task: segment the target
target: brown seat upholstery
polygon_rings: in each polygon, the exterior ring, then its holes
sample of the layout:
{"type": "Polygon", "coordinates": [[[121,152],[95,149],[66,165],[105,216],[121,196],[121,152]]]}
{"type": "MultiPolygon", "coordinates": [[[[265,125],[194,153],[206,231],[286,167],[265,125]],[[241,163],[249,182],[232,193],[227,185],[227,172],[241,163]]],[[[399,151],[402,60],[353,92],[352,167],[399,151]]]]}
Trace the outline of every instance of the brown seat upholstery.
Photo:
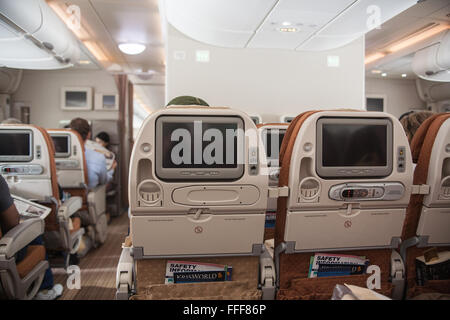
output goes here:
{"type": "Polygon", "coordinates": [[[31,245],[27,247],[27,250],[25,258],[17,264],[17,270],[19,275],[22,279],[40,262],[44,260],[45,260],[45,247],[41,245],[31,245]]]}
{"type": "MultiPolygon", "coordinates": [[[[427,180],[433,146],[437,135],[440,128],[445,121],[450,118],[450,114],[446,113],[434,115],[424,121],[415,134],[411,142],[411,149],[413,160],[417,165],[414,174],[414,185],[418,185],[427,184],[427,180]]],[[[415,263],[416,257],[422,256],[429,247],[423,248],[412,247],[407,250],[406,256],[407,280],[407,291],[406,298],[411,298],[423,293],[432,293],[436,292],[443,293],[450,293],[450,280],[436,280],[428,281],[424,286],[418,286],[416,282],[416,272],[415,263]]],[[[414,194],[411,197],[407,210],[404,227],[402,233],[402,242],[415,236],[418,226],[420,218],[422,206],[425,195],[421,194],[414,194]]],[[[437,247],[437,252],[450,250],[450,246],[437,247]]]]}

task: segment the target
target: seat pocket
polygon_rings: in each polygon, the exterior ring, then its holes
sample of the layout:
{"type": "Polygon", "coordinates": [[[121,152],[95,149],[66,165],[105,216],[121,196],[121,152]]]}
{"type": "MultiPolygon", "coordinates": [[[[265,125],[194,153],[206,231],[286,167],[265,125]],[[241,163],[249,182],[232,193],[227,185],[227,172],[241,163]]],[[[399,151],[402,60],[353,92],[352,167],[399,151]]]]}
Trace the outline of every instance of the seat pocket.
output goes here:
{"type": "MultiPolygon", "coordinates": [[[[277,299],[286,299],[315,300],[324,300],[331,299],[334,288],[337,284],[347,284],[367,288],[367,280],[370,275],[366,274],[362,275],[340,276],[333,277],[301,278],[291,279],[291,284],[289,288],[283,290],[279,290],[277,297],[277,299]]],[[[388,297],[392,295],[392,283],[382,281],[380,290],[376,289],[375,291],[388,297]]]]}

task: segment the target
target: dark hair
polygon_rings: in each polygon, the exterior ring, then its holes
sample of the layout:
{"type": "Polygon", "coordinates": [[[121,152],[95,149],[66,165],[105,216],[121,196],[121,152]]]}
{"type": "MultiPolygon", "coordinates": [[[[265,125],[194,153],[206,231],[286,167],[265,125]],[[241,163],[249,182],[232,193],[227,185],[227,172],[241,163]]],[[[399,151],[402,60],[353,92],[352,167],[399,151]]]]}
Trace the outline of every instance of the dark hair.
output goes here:
{"type": "Polygon", "coordinates": [[[196,105],[209,106],[209,104],[205,101],[202,99],[196,97],[190,96],[179,96],[168,102],[167,106],[172,105],[196,105]]]}
{"type": "Polygon", "coordinates": [[[70,123],[70,129],[77,131],[79,133],[83,140],[86,140],[88,135],[90,131],[90,126],[87,120],[86,120],[82,118],[74,118],[70,123]]]}
{"type": "Polygon", "coordinates": [[[103,141],[107,144],[109,144],[110,140],[110,138],[108,134],[109,133],[107,133],[103,131],[99,133],[98,133],[96,137],[97,138],[101,139],[103,141]]]}
{"type": "Polygon", "coordinates": [[[413,112],[403,117],[400,121],[404,129],[410,143],[411,143],[412,140],[414,135],[422,123],[428,118],[435,114],[434,112],[430,111],[422,111],[418,112],[413,112]]]}

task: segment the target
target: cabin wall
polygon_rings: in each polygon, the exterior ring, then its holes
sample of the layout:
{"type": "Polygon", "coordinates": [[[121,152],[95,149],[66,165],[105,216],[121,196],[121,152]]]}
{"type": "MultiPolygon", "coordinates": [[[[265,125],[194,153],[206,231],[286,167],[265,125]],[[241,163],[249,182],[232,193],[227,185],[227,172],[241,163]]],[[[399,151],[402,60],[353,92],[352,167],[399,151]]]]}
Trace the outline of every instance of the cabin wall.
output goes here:
{"type": "MultiPolygon", "coordinates": [[[[111,120],[118,120],[118,111],[102,111],[94,110],[94,101],[95,93],[102,93],[117,94],[117,88],[112,75],[105,71],[99,70],[80,70],[72,69],[48,71],[24,71],[22,81],[18,89],[13,96],[13,102],[23,102],[29,105],[31,110],[30,119],[30,123],[47,128],[57,128],[60,120],[70,120],[76,117],[80,117],[92,120],[98,119],[111,120]],[[92,110],[88,111],[69,111],[61,109],[61,88],[65,86],[86,87],[93,87],[93,95],[92,110]]],[[[14,117],[19,118],[19,110],[14,109],[14,117]]]]}
{"type": "Polygon", "coordinates": [[[404,113],[412,109],[425,109],[426,105],[418,96],[415,80],[397,79],[385,79],[371,78],[367,77],[365,81],[366,85],[365,91],[367,95],[384,95],[386,98],[384,111],[392,114],[398,118],[404,113]]]}
{"type": "Polygon", "coordinates": [[[166,102],[179,95],[189,95],[198,96],[214,106],[227,106],[243,110],[250,114],[260,114],[265,122],[278,121],[282,114],[298,114],[305,110],[317,108],[326,109],[339,107],[364,109],[364,41],[363,37],[341,48],[320,52],[301,52],[292,50],[270,49],[237,49],[217,47],[198,42],[186,36],[168,24],[167,31],[166,102]],[[196,62],[196,50],[208,50],[210,62],[196,62]],[[328,67],[327,62],[328,56],[339,56],[339,67],[328,67]],[[184,60],[175,58],[184,55],[184,60]]]}

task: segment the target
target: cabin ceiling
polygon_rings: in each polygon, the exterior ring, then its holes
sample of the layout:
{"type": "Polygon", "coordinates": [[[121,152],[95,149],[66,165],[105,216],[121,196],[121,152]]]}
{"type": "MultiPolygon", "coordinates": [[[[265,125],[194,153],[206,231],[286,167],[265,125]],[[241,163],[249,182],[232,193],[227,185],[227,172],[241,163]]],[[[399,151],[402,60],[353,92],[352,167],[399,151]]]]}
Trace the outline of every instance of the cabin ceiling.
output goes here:
{"type": "MultiPolygon", "coordinates": [[[[450,23],[450,0],[427,0],[417,4],[382,24],[380,29],[375,29],[366,34],[365,38],[366,50],[366,56],[382,50],[388,45],[411,34],[412,33],[432,23],[450,23]]],[[[382,73],[372,73],[372,69],[388,73],[386,78],[402,79],[402,74],[407,74],[406,79],[415,79],[417,78],[412,69],[411,63],[414,56],[414,47],[409,50],[404,50],[403,54],[384,58],[380,60],[380,64],[370,65],[366,68],[366,76],[376,78],[380,78],[382,73]]]]}
{"type": "MultiPolygon", "coordinates": [[[[185,30],[187,35],[199,32],[199,26],[221,26],[221,30],[213,30],[219,45],[225,46],[258,48],[263,47],[273,47],[302,50],[302,44],[319,30],[326,35],[337,31],[338,25],[328,30],[322,27],[349,6],[357,4],[356,0],[333,0],[331,6],[329,1],[287,0],[228,0],[224,2],[220,0],[167,0],[161,2],[163,6],[162,12],[168,17],[168,21],[184,19],[191,20],[198,16],[197,24],[185,30]],[[291,22],[290,27],[297,27],[302,32],[286,33],[279,32],[279,28],[283,26],[283,22],[291,22]],[[170,17],[174,5],[178,6],[176,19],[170,17]],[[253,12],[249,17],[248,12],[253,12]]],[[[164,84],[165,55],[159,0],[46,0],[48,4],[55,3],[65,9],[71,4],[79,5],[81,12],[82,25],[91,40],[95,39],[97,45],[107,58],[100,62],[86,47],[82,47],[81,60],[91,60],[90,64],[78,64],[76,68],[104,68],[110,71],[128,73],[132,82],[164,84]],[[146,44],[146,48],[143,53],[136,55],[127,55],[118,50],[118,45],[124,42],[134,42],[146,44]]],[[[425,0],[409,8],[382,24],[381,29],[374,29],[366,34],[366,56],[383,48],[388,44],[404,37],[432,22],[448,23],[450,10],[449,0],[425,0]]],[[[402,78],[400,74],[407,73],[407,80],[416,78],[411,67],[413,52],[407,52],[402,56],[395,56],[390,59],[382,58],[382,65],[371,65],[365,69],[368,77],[381,77],[381,73],[373,74],[371,70],[376,69],[387,73],[387,78],[402,78]]],[[[321,40],[333,42],[332,37],[321,40]]],[[[359,16],[356,11],[352,19],[359,16]]]]}
{"type": "Polygon", "coordinates": [[[92,68],[98,63],[106,69],[113,72],[123,72],[133,75],[143,74],[149,76],[157,74],[164,75],[165,69],[164,46],[162,38],[161,24],[158,6],[158,0],[80,0],[46,0],[50,6],[55,4],[65,11],[72,4],[80,7],[82,29],[81,36],[77,35],[81,42],[90,41],[95,42],[96,51],[101,51],[100,55],[95,53],[90,48],[84,52],[85,58],[91,59],[91,66],[78,64],[77,67],[92,68]],[[140,55],[127,55],[119,50],[118,45],[125,42],[145,44],[146,48],[140,55]],[[102,55],[106,57],[98,59],[102,55]],[[94,55],[89,54],[90,50],[94,55]]]}

